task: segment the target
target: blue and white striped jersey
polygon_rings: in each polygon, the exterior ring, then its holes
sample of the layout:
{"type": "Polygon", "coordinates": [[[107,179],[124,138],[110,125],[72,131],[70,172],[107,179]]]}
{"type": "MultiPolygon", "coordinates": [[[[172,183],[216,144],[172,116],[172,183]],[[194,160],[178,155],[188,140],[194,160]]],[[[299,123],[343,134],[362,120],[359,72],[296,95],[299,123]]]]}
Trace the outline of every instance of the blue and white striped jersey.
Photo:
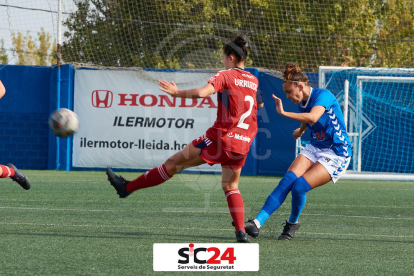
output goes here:
{"type": "Polygon", "coordinates": [[[321,106],[325,107],[325,113],[321,116],[317,122],[313,124],[307,123],[307,127],[311,132],[311,144],[316,147],[321,149],[326,148],[330,148],[339,156],[349,157],[352,156],[351,143],[348,135],[346,131],[343,115],[339,105],[334,95],[329,91],[325,89],[312,88],[308,99],[306,103],[301,102],[298,107],[300,112],[303,113],[310,112],[313,107],[317,106],[321,106]]]}

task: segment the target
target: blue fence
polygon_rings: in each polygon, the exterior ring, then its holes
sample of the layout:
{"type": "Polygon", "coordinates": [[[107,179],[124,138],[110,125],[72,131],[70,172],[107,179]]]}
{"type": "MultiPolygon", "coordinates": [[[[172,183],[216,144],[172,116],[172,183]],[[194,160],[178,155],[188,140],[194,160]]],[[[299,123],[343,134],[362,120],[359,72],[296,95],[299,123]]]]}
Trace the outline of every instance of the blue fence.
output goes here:
{"type": "MultiPolygon", "coordinates": [[[[6,87],[6,94],[0,101],[0,123],[4,126],[0,130],[0,164],[15,163],[21,169],[48,169],[71,170],[72,146],[72,138],[64,139],[56,138],[49,130],[47,121],[50,113],[59,107],[66,107],[73,110],[74,84],[75,69],[70,65],[63,65],[59,73],[58,68],[52,67],[22,66],[12,65],[0,65],[0,79],[6,87]],[[60,77],[60,87],[57,85],[60,77]]],[[[295,146],[295,141],[292,136],[293,130],[299,127],[298,123],[280,116],[276,113],[274,101],[270,95],[274,94],[281,98],[285,99],[281,80],[265,73],[260,72],[256,69],[248,69],[259,78],[259,88],[262,92],[265,100],[265,107],[258,110],[258,120],[259,132],[253,144],[242,173],[246,175],[280,175],[284,174],[294,158],[295,146]]],[[[288,101],[284,101],[285,110],[297,112],[296,106],[288,101]]]]}

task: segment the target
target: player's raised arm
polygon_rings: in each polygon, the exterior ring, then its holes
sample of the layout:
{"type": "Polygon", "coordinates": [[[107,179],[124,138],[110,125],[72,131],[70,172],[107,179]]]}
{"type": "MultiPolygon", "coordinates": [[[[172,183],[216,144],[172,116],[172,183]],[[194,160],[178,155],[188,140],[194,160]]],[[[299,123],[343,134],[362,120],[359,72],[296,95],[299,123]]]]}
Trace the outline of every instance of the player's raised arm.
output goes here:
{"type": "Polygon", "coordinates": [[[213,85],[209,83],[204,86],[205,87],[185,90],[178,90],[178,88],[174,82],[169,83],[168,81],[161,80],[157,83],[160,85],[159,89],[174,97],[187,98],[203,98],[208,96],[212,94],[214,94],[215,90],[213,85]]]}
{"type": "Polygon", "coordinates": [[[2,82],[0,80],[0,98],[1,98],[5,95],[5,91],[6,91],[4,86],[2,82]]]}
{"type": "Polygon", "coordinates": [[[287,112],[283,110],[283,104],[282,106],[281,101],[279,98],[280,104],[276,107],[278,113],[283,116],[297,121],[303,123],[316,123],[319,119],[324,113],[326,109],[322,106],[317,106],[313,107],[311,111],[307,113],[301,113],[287,112]]]}

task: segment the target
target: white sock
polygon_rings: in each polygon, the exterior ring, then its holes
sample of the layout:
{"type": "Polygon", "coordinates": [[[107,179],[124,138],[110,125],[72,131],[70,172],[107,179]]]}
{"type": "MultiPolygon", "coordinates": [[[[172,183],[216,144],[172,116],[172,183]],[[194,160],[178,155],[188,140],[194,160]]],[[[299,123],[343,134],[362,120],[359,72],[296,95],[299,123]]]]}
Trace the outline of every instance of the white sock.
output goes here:
{"type": "Polygon", "coordinates": [[[256,227],[260,229],[261,227],[260,222],[256,219],[254,219],[253,222],[255,223],[256,227]]]}

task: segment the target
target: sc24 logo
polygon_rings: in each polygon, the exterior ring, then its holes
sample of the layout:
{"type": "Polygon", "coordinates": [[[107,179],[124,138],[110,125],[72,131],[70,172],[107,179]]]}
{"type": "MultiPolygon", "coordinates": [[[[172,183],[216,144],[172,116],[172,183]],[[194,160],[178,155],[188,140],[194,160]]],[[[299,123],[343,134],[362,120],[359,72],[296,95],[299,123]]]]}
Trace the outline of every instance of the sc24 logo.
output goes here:
{"type": "Polygon", "coordinates": [[[228,261],[229,264],[233,264],[236,259],[234,255],[234,248],[232,247],[227,248],[221,255],[220,249],[216,247],[202,248],[204,247],[198,248],[194,248],[194,244],[189,244],[189,248],[187,247],[179,249],[178,254],[185,259],[178,260],[178,263],[183,264],[188,264],[190,261],[190,256],[194,256],[194,263],[199,264],[221,264],[221,261],[228,261]],[[213,256],[206,260],[200,259],[196,256],[200,252],[214,252],[213,256]]]}

